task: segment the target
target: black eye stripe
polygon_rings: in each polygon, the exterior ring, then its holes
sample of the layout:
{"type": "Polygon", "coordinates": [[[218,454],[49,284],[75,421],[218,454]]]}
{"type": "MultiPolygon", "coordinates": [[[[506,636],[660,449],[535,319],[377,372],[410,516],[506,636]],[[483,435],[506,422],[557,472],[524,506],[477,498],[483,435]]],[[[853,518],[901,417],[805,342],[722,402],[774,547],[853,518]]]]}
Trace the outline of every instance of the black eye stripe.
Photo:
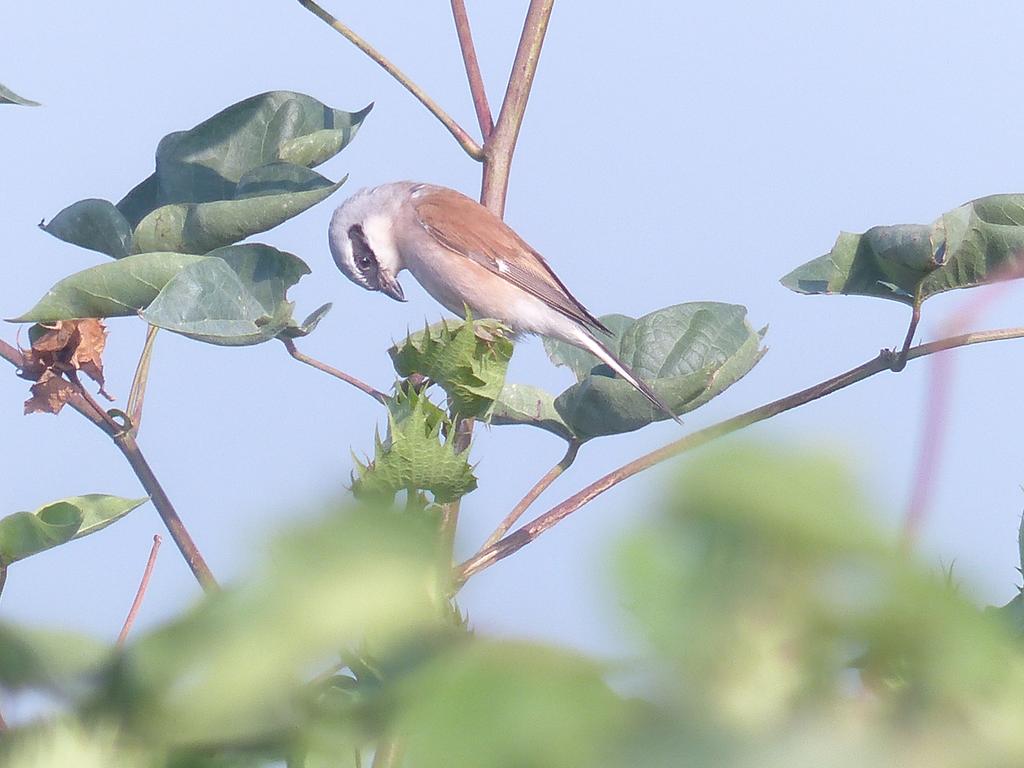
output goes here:
{"type": "Polygon", "coordinates": [[[369,244],[364,231],[361,225],[355,224],[349,228],[348,235],[352,243],[354,263],[364,278],[368,287],[375,290],[379,290],[379,268],[375,254],[369,244]]]}

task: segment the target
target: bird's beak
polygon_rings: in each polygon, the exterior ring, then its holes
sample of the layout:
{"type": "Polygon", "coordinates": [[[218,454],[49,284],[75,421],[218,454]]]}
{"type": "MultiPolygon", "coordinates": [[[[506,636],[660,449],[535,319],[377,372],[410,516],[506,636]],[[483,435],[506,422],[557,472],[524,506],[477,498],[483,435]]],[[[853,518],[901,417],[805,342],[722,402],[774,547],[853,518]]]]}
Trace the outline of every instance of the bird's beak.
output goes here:
{"type": "Polygon", "coordinates": [[[407,301],[402,288],[397,279],[388,275],[382,271],[379,275],[380,287],[380,291],[394,300],[401,302],[407,301]]]}

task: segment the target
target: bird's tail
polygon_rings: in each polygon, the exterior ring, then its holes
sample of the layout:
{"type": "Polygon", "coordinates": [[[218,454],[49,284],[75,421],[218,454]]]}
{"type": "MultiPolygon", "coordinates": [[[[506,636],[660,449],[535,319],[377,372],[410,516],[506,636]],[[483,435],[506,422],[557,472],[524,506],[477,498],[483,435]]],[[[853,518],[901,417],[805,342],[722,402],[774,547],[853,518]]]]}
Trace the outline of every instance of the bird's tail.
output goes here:
{"type": "Polygon", "coordinates": [[[588,334],[580,334],[586,337],[585,345],[587,349],[610,367],[616,373],[624,379],[648,399],[651,404],[681,425],[681,420],[658,394],[626,365],[622,362],[598,340],[588,334]]]}

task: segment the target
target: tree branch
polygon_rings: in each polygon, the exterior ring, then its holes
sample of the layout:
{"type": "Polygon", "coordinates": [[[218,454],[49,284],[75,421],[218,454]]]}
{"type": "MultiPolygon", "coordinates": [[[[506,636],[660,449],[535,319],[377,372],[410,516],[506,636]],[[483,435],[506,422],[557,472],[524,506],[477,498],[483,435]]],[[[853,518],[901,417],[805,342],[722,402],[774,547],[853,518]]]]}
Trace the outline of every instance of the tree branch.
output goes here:
{"type": "Polygon", "coordinates": [[[481,198],[482,203],[498,215],[503,217],[512,159],[528,101],[553,6],[555,0],[531,0],[524,23],[522,33],[497,122],[484,147],[485,156],[481,198]]]}
{"type": "Polygon", "coordinates": [[[176,545],[203,589],[208,592],[217,590],[219,585],[165,492],[142,453],[133,435],[126,431],[122,431],[113,436],[113,441],[128,461],[150,498],[176,545]]]}
{"type": "Polygon", "coordinates": [[[372,397],[380,403],[385,404],[388,398],[385,394],[375,389],[371,386],[354,377],[300,352],[295,345],[293,339],[279,337],[292,357],[301,362],[341,380],[353,386],[372,397]]]}
{"type": "Polygon", "coordinates": [[[389,60],[353,31],[326,11],[313,0],[297,0],[301,5],[323,21],[352,43],[387,72],[416,98],[443,124],[470,157],[478,161],[484,160],[483,148],[420,87],[400,70],[389,60]]]}
{"type": "MultiPolygon", "coordinates": [[[[891,370],[892,352],[884,349],[879,355],[867,362],[835,377],[793,394],[695,432],[636,459],[604,476],[460,565],[452,578],[457,589],[473,575],[516,552],[562,520],[601,494],[623,481],[664,461],[743,428],[818,399],[883,371],[891,370]]],[[[1024,337],[1024,327],[963,334],[909,348],[907,359],[911,360],[950,349],[975,344],[1024,337]]]]}
{"type": "MultiPolygon", "coordinates": [[[[207,591],[215,590],[218,585],[213,575],[163,489],[146,461],[133,436],[100,407],[75,376],[73,380],[74,387],[67,403],[111,437],[115,444],[126,458],[152,501],[173,539],[202,587],[207,591]]],[[[0,339],[0,356],[18,368],[23,368],[25,360],[21,352],[0,339]]]]}
{"type": "Polygon", "coordinates": [[[464,0],[451,0],[452,11],[459,42],[466,70],[471,93],[482,136],[485,144],[493,131],[493,120],[473,41],[469,19],[464,0]]]}

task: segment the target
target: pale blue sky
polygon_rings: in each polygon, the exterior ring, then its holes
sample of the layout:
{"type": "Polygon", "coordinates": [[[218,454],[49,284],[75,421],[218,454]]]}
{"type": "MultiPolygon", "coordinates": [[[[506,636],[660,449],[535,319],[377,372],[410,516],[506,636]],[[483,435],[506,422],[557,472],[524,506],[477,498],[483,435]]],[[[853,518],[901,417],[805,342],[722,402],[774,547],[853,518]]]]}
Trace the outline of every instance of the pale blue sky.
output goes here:
{"type": "MultiPolygon", "coordinates": [[[[769,325],[769,353],[747,378],[685,422],[687,431],[807,386],[855,365],[903,339],[907,308],[864,298],[798,297],[776,282],[793,267],[828,250],[840,230],[861,231],[874,224],[925,222],[975,196],[1023,190],[1019,93],[1024,6],[1017,2],[631,3],[562,1],[557,3],[513,169],[507,219],[549,259],[573,291],[595,312],[639,314],[681,301],[714,300],[746,304],[754,326],[769,325]]],[[[404,178],[442,183],[476,194],[480,172],[428,113],[366,58],[294,2],[109,2],[0,6],[0,81],[44,107],[0,107],[0,245],[6,276],[0,283],[0,317],[26,310],[55,280],[105,258],[44,235],[35,225],[81,197],[117,198],[151,172],[156,142],[247,96],[276,88],[304,91],[339,109],[377,104],[356,142],[321,170],[351,179],[333,198],[259,239],[303,257],[314,270],[293,292],[300,315],[329,300],[335,309],[301,348],[384,389],[394,378],[385,347],[443,311],[408,279],[406,306],[356,289],[334,270],[324,239],[332,208],[361,186],[404,178]]],[[[316,508],[349,481],[350,451],[367,452],[382,414],[365,396],[289,360],[280,344],[225,350],[160,334],[140,443],[217,576],[226,581],[253,565],[269,532],[316,508]]],[[[1005,603],[1018,584],[1016,537],[1024,462],[1017,411],[1022,345],[1012,342],[957,352],[948,440],[920,552],[928,565],[949,564],[980,600],[1005,603]]],[[[551,639],[603,656],[625,649],[604,560],[618,533],[631,526],[685,459],[623,484],[526,549],[471,581],[461,603],[481,631],[551,639]]],[[[898,376],[886,374],[746,432],[752,439],[801,441],[848,454],[880,519],[895,528],[909,493],[930,366],[918,362],[898,376]]],[[[148,505],[104,533],[14,565],[0,603],[0,619],[78,628],[113,640],[131,600],[159,519],[148,505]]],[[[76,415],[21,417],[27,385],[9,372],[0,378],[0,514],[87,492],[141,495],[137,480],[105,436],[76,415]]],[[[344,2],[327,6],[399,63],[468,128],[475,124],[447,2],[344,2]]],[[[564,449],[558,439],[525,428],[481,430],[475,450],[481,488],[466,499],[458,548],[467,556],[564,449]]],[[[672,422],[585,446],[577,465],[536,505],[537,514],[604,472],[681,433],[672,422]]],[[[469,2],[480,58],[495,108],[515,46],[525,2],[469,2]]],[[[168,539],[139,623],[150,626],[196,599],[199,589],[168,539]]],[[[124,399],[142,340],[142,322],[113,321],[106,362],[110,391],[124,399]]],[[[517,348],[509,378],[560,391],[570,374],[550,365],[535,339],[517,348]]],[[[928,340],[969,295],[959,292],[929,300],[919,338],[928,340]]],[[[987,311],[979,327],[1020,324],[1016,285],[987,311]]]]}

